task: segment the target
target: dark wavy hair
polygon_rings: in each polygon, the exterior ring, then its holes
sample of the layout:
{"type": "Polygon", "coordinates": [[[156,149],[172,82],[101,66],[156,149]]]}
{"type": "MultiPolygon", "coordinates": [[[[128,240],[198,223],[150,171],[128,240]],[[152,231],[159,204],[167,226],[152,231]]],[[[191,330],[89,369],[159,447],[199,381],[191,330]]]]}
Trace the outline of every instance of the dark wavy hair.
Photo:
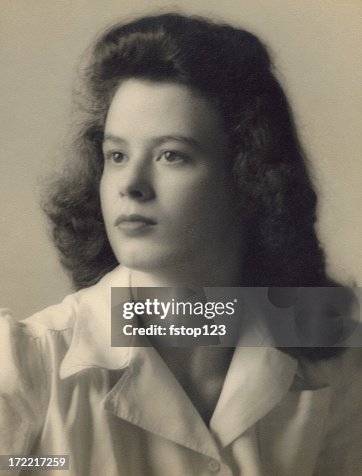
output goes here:
{"type": "Polygon", "coordinates": [[[60,253],[62,264],[70,274],[76,289],[94,284],[108,271],[118,264],[107,239],[101,212],[98,188],[103,166],[102,148],[103,132],[107,112],[114,93],[124,79],[137,78],[160,82],[170,82],[185,85],[209,100],[215,105],[223,118],[231,147],[233,170],[240,194],[241,213],[249,220],[243,269],[249,286],[324,286],[330,284],[325,272],[325,259],[315,232],[316,212],[316,195],[306,165],[306,159],[297,136],[294,121],[287,99],[273,71],[273,66],[266,48],[258,38],[249,32],[196,17],[188,17],[176,14],[142,17],[130,23],[116,25],[99,38],[92,50],[87,66],[83,69],[81,83],[76,99],[81,118],[73,145],[73,154],[66,173],[57,179],[44,207],[52,225],[53,239],[60,253]]]}

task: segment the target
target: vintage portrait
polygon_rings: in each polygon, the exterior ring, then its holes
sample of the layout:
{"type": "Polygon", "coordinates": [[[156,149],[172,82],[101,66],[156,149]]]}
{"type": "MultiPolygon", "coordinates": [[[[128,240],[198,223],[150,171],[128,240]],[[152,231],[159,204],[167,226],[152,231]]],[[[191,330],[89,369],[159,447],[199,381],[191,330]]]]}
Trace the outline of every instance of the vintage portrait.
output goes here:
{"type": "Polygon", "coordinates": [[[307,2],[287,0],[167,1],[3,0],[1,26],[3,158],[1,162],[0,403],[0,474],[95,476],[206,476],[359,476],[362,472],[362,347],[360,286],[362,282],[361,151],[362,4],[356,0],[307,2]]]}

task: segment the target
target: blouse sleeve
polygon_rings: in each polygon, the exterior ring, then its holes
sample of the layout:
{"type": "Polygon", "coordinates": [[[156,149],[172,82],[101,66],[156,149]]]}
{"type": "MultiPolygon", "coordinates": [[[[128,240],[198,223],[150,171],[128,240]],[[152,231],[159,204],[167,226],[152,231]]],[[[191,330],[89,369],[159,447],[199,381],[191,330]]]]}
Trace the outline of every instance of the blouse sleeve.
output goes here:
{"type": "Polygon", "coordinates": [[[0,454],[29,454],[40,431],[43,423],[46,406],[48,387],[46,374],[39,350],[39,338],[32,336],[26,326],[12,318],[7,310],[0,310],[0,454]]]}
{"type": "Polygon", "coordinates": [[[331,389],[331,399],[327,424],[325,430],[325,437],[318,468],[313,476],[356,476],[362,474],[362,348],[351,348],[345,350],[343,354],[337,358],[333,358],[321,363],[327,371],[326,377],[331,389]]]}

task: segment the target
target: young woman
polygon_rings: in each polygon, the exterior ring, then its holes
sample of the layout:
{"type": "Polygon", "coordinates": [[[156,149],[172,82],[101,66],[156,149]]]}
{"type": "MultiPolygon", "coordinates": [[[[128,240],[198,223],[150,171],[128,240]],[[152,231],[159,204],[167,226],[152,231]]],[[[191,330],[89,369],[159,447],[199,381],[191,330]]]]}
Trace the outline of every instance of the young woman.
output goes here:
{"type": "Polygon", "coordinates": [[[138,287],[326,286],[332,284],[325,273],[324,258],[314,230],[316,199],[287,100],[273,73],[270,59],[264,45],[251,33],[200,19],[169,14],[139,20],[109,29],[95,44],[77,97],[83,117],[66,175],[59,179],[45,208],[53,226],[53,237],[65,267],[71,274],[77,293],[18,324],[5,313],[1,320],[2,351],[0,448],[2,454],[70,455],[69,474],[76,475],[245,475],[358,475],[362,469],[361,406],[359,402],[361,351],[338,352],[335,348],[278,349],[271,347],[135,347],[111,347],[111,286],[128,287],[129,301],[138,287]]]}

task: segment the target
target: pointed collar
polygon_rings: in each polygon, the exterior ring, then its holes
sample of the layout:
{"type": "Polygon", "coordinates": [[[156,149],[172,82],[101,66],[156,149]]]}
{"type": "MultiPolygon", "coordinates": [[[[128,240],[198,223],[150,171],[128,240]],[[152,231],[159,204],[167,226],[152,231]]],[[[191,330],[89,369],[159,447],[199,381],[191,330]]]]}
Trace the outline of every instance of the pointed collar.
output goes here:
{"type": "Polygon", "coordinates": [[[131,359],[128,367],[112,390],[106,395],[103,401],[104,408],[111,412],[118,417],[140,427],[149,432],[210,457],[218,459],[219,455],[218,449],[214,439],[192,402],[178,381],[159,354],[153,347],[134,347],[131,351],[131,359]]]}
{"type": "Polygon", "coordinates": [[[210,423],[211,429],[222,446],[226,446],[262,418],[282,400],[292,385],[297,369],[297,360],[272,347],[251,347],[239,346],[235,350],[217,405],[210,423]]]}
{"type": "MultiPolygon", "coordinates": [[[[129,288],[129,269],[118,267],[106,276],[96,285],[81,293],[72,341],[60,369],[60,378],[67,378],[85,369],[93,368],[120,369],[125,370],[117,383],[105,396],[103,402],[104,407],[115,415],[158,435],[169,439],[189,448],[214,458],[218,458],[218,451],[214,439],[192,403],[157,351],[152,347],[111,347],[111,286],[129,288]],[[170,421],[179,423],[170,425],[170,421]]],[[[132,300],[131,291],[125,299],[132,300]]]]}
{"type": "MultiPolygon", "coordinates": [[[[111,347],[111,287],[123,287],[128,295],[125,299],[132,300],[129,289],[129,270],[120,266],[104,277],[97,285],[80,292],[79,303],[72,341],[60,369],[60,378],[65,378],[87,368],[128,369],[125,375],[125,381],[121,380],[106,397],[104,404],[118,416],[137,422],[149,430],[159,433],[167,432],[169,437],[169,416],[176,422],[188,417],[188,425],[180,425],[173,438],[186,446],[197,448],[206,454],[215,455],[215,447],[207,437],[208,429],[177,381],[154,348],[130,347],[111,347]],[[193,426],[195,435],[203,435],[199,442],[187,437],[189,430],[193,426]],[[208,442],[202,449],[201,441],[208,442]],[[162,425],[162,414],[166,420],[162,425]],[[150,400],[146,395],[153,395],[150,400]]],[[[221,394],[210,423],[211,431],[222,446],[226,446],[278,404],[288,391],[293,381],[297,367],[297,361],[289,356],[271,347],[244,347],[240,341],[240,346],[236,348],[224,384],[221,394]]]]}

